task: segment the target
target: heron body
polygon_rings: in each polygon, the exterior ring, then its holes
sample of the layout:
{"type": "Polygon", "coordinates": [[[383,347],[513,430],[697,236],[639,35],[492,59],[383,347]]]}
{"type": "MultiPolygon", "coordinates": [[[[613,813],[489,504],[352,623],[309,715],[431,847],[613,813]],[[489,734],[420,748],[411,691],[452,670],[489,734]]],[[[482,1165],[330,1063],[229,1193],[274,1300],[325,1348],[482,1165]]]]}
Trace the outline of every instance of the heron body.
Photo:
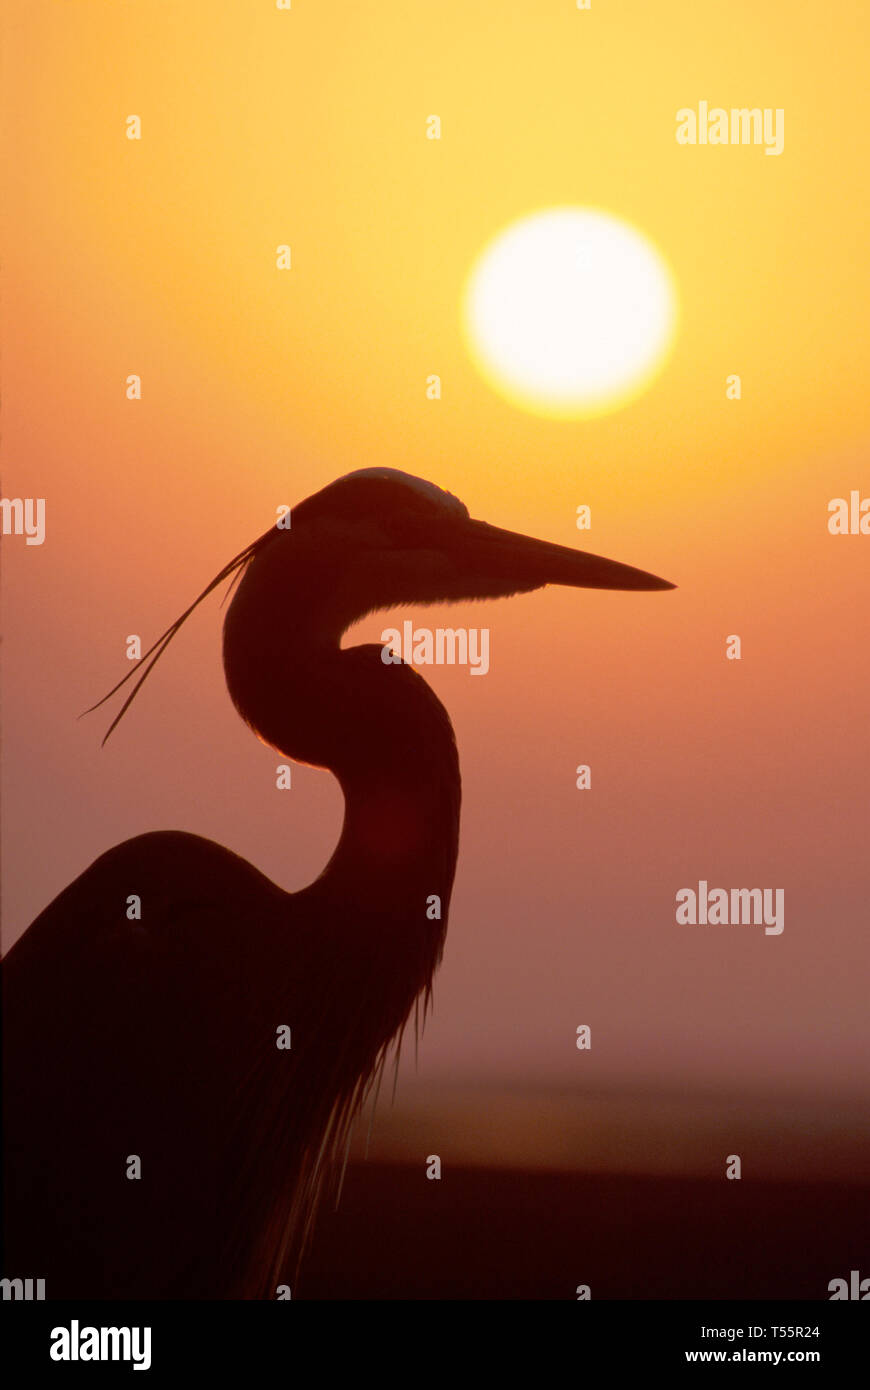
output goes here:
{"type": "Polygon", "coordinates": [[[411,666],[384,662],[380,645],[340,648],[342,633],[368,611],[404,604],[505,596],[551,584],[656,590],[673,586],[633,568],[474,522],[460,502],[432,485],[389,469],[370,469],[340,479],[294,508],[291,530],[272,528],[218,577],[237,569],[241,578],[224,625],[224,664],[230,696],[248,725],[286,757],[333,771],[345,796],[345,817],[338,846],[319,879],[291,895],[223,846],[193,834],[160,831],[135,837],[104,853],[39,915],[4,960],[6,1277],[45,1277],[48,1298],[264,1298],[294,1277],[324,1178],[340,1157],[365,1093],[430,985],[442,951],[458,848],[461,775],[448,713],[411,666]],[[141,900],[141,919],[126,915],[131,894],[141,900]]]}

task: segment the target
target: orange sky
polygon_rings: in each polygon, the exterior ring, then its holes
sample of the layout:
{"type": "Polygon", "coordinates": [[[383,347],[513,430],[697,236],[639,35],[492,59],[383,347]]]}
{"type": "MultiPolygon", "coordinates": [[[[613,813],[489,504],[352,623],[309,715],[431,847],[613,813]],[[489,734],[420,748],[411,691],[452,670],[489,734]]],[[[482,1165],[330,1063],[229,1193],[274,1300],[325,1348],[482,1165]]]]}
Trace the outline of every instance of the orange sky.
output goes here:
{"type": "MultiPolygon", "coordinates": [[[[350,468],[387,463],[445,485],[491,522],[597,551],[673,579],[677,593],[638,595],[550,590],[504,603],[419,611],[422,622],[491,627],[491,672],[426,671],[455,722],[465,782],[463,836],[446,954],[421,1055],[421,1077],[567,1086],[627,1084],[867,1093],[867,628],[869,537],[829,536],[827,501],[870,486],[866,464],[868,116],[864,67],[870,24],[863,6],[736,5],[515,3],[294,3],[289,14],[253,0],[142,5],[11,0],[5,48],[6,180],[3,328],[3,495],[47,498],[46,544],[3,543],[4,942],[104,849],[142,830],[174,826],[217,838],[293,890],[319,873],[339,833],[341,798],[329,774],[299,768],[289,793],[274,789],[275,756],[234,715],[221,678],[218,602],[201,609],[104,751],[104,713],[75,721],[125,670],[125,635],[151,640],[274,515],[350,468]],[[563,202],[606,208],[646,232],[672,266],[682,306],[679,333],[665,372],[625,409],[590,420],[550,420],[516,409],[480,379],[462,341],[460,291],[480,247],[515,217],[563,202]],[[676,927],[674,893],[699,881],[786,889],[785,932],[676,927]],[[675,111],[700,102],[785,109],[785,151],[678,146],[675,111]],[[592,1025],[592,1052],[575,1050],[577,1023],[592,1025]],[[592,765],[592,791],[574,789],[577,763],[592,765]],[[740,372],[744,398],[725,400],[725,376],[740,372]],[[275,247],[292,245],[293,270],[275,271],[275,247]],[[740,663],[723,658],[729,633],[744,639],[740,663]],[[577,504],[592,505],[592,531],[576,532],[577,504]],[[125,400],[124,381],[141,373],[143,400],[125,400]],[[442,375],[443,399],[426,401],[428,373],[442,375]],[[442,116],[442,141],[424,139],[429,113],[442,116]],[[125,139],[128,114],[142,117],[142,141],[125,139]]],[[[388,618],[376,615],[355,635],[376,641],[388,618]]]]}

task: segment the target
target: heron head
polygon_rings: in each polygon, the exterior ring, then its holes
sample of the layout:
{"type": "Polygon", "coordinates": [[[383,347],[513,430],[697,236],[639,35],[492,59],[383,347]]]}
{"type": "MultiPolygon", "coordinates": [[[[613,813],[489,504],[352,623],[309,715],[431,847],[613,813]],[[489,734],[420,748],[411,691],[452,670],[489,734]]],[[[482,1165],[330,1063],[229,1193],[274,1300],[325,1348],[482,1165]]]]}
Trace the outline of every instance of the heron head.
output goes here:
{"type": "Polygon", "coordinates": [[[470,517],[467,507],[452,494],[423,479],[386,467],[363,469],[344,476],[302,502],[292,513],[293,545],[330,557],[335,571],[334,582],[361,612],[406,603],[428,603],[499,597],[532,590],[548,584],[623,590],[663,590],[675,587],[671,583],[639,569],[586,552],[519,534],[470,517]]]}
{"type": "Polygon", "coordinates": [[[593,554],[508,531],[470,517],[467,507],[450,493],[425,480],[389,467],[373,467],[352,472],[321,489],[293,509],[288,527],[284,517],[230,561],[133,668],[93,709],[98,708],[134,675],[136,683],[106,733],[107,739],[165,648],[199,603],[225,580],[241,581],[228,613],[225,628],[225,657],[231,634],[243,634],[240,650],[265,649],[274,637],[274,623],[293,614],[297,627],[309,625],[319,640],[330,641],[370,611],[414,603],[424,604],[510,596],[550,584],[635,591],[672,589],[676,586],[647,572],[593,554]]]}

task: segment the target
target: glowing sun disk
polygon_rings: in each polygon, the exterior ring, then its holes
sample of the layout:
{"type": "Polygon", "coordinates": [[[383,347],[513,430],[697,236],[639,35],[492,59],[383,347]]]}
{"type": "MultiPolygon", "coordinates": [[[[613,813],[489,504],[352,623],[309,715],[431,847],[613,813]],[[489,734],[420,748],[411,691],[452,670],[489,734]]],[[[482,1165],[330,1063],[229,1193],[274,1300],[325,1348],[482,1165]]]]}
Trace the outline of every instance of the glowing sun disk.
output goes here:
{"type": "Polygon", "coordinates": [[[652,243],[636,229],[616,217],[595,209],[566,207],[546,210],[515,222],[496,237],[477,260],[466,285],[463,308],[465,333],[477,365],[493,387],[516,404],[543,414],[561,416],[593,415],[617,408],[645,388],[663,364],[672,341],[676,316],[676,297],[670,272],[652,243]]]}

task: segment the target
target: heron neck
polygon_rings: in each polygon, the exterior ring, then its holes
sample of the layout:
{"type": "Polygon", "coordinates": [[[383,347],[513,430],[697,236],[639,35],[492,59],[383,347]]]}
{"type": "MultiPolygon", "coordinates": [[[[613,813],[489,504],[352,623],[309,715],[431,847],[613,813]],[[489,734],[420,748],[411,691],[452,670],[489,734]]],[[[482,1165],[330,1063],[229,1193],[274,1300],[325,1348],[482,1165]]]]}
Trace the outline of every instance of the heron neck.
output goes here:
{"type": "MultiPolygon", "coordinates": [[[[425,681],[408,665],[384,663],[380,646],[372,644],[340,649],[341,632],[348,624],[347,612],[333,620],[307,596],[319,591],[296,582],[287,585],[295,601],[276,631],[273,604],[266,604],[256,571],[243,580],[227,614],[224,633],[224,664],[229,691],[240,714],[259,736],[291,759],[333,771],[345,795],[345,817],[339,844],[318,884],[318,891],[342,894],[353,903],[373,902],[403,918],[406,932],[409,915],[427,911],[427,899],[440,898],[441,922],[445,922],[457,856],[460,795],[460,777],[454,735],[447,712],[425,681]]],[[[332,601],[327,585],[324,602],[332,601]]]]}
{"type": "Polygon", "coordinates": [[[340,842],[327,871],[340,869],[343,877],[417,911],[435,897],[445,919],[457,857],[461,785],[454,733],[446,711],[426,682],[409,667],[382,663],[380,647],[368,646],[340,651],[331,666],[340,672],[339,683],[345,695],[340,737],[335,741],[328,765],[338,778],[345,796],[345,818],[340,842]]]}
{"type": "Polygon", "coordinates": [[[403,1021],[420,991],[428,989],[443,947],[457,856],[461,787],[456,744],[448,715],[427,683],[408,666],[385,665],[378,646],[311,653],[285,713],[286,735],[274,740],[288,757],[330,768],[339,780],[346,801],[341,839],[324,871],[308,891],[317,906],[316,918],[327,923],[342,964],[359,982],[362,998],[369,987],[381,1003],[370,1044],[380,1046],[403,1021]]]}

